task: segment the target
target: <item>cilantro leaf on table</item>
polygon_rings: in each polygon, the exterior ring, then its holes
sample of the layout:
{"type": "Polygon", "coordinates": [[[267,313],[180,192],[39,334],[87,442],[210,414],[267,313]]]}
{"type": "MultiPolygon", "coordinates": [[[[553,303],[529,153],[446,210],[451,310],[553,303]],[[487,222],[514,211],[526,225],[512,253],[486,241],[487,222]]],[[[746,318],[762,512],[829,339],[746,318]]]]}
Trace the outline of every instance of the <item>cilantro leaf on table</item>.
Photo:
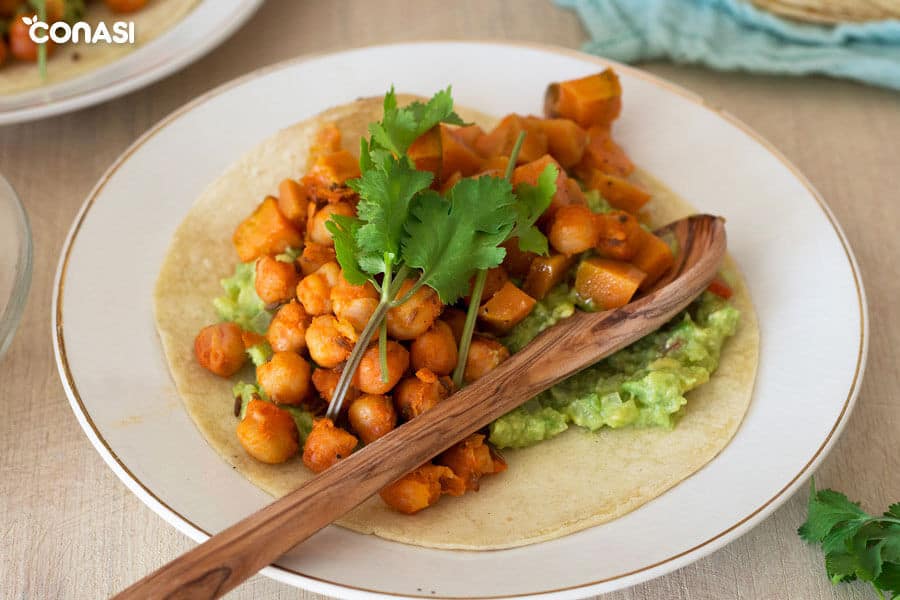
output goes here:
{"type": "Polygon", "coordinates": [[[421,194],[412,210],[412,217],[405,227],[408,235],[403,248],[405,264],[423,270],[422,281],[437,291],[443,303],[450,304],[468,292],[470,279],[479,269],[487,269],[500,265],[505,255],[505,250],[499,246],[509,235],[515,223],[514,201],[511,185],[505,180],[486,176],[475,179],[462,179],[450,190],[446,199],[435,193],[421,194]]]}
{"type": "Polygon", "coordinates": [[[549,206],[556,191],[556,182],[558,171],[555,165],[549,164],[540,175],[536,187],[524,182],[517,185],[515,191],[517,200],[514,205],[517,214],[515,226],[509,237],[518,237],[519,248],[524,252],[531,252],[545,256],[548,252],[548,244],[546,236],[534,225],[537,220],[549,206]]]}
{"type": "Polygon", "coordinates": [[[398,109],[396,95],[393,88],[386,94],[383,107],[384,113],[382,121],[370,124],[369,129],[373,142],[398,156],[405,154],[411,144],[420,136],[441,122],[460,125],[465,123],[453,110],[453,101],[449,85],[448,88],[437,93],[425,104],[417,101],[398,109]]]}
{"type": "Polygon", "coordinates": [[[833,584],[859,579],[870,583],[880,598],[885,598],[884,592],[891,592],[895,599],[900,593],[900,504],[894,504],[881,516],[871,516],[841,493],[830,490],[816,491],[814,480],[811,484],[807,521],[798,529],[798,534],[809,543],[821,543],[825,558],[826,573],[833,584]]]}

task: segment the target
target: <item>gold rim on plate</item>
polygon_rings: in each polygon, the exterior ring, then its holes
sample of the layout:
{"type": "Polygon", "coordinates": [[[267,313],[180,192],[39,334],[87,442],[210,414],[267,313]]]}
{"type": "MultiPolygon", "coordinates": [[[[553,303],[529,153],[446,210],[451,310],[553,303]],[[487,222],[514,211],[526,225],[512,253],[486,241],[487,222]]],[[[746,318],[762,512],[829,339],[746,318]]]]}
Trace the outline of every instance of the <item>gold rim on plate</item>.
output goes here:
{"type": "MultiPolygon", "coordinates": [[[[667,558],[631,571],[593,581],[565,587],[522,594],[485,596],[493,600],[545,595],[587,588],[646,572],[691,554],[713,543],[744,525],[770,507],[799,481],[822,456],[844,424],[850,409],[857,396],[866,354],[868,316],[858,266],[844,234],[824,200],[803,174],[770,143],[741,121],[725,111],[711,106],[696,94],[660,78],[633,67],[566,48],[533,43],[504,43],[489,41],[434,40],[423,42],[388,44],[371,48],[419,44],[466,43],[530,49],[559,54],[593,62],[603,67],[610,66],[669,91],[718,115],[739,129],[766,149],[798,179],[813,197],[837,235],[851,268],[857,299],[860,322],[858,352],[853,378],[839,415],[820,446],[800,471],[768,500],[736,523],[701,543],[667,558]]],[[[102,448],[95,447],[108,462],[118,467],[120,479],[131,489],[126,478],[172,516],[208,538],[212,535],[165,502],[137,477],[114,452],[96,426],[82,401],[67,359],[65,344],[62,302],[69,259],[75,240],[92,205],[109,180],[130,157],[159,132],[184,114],[228,90],[277,70],[324,56],[332,53],[316,53],[283,61],[257,70],[226,83],[187,103],[157,123],[130,146],[103,175],[86,199],[66,240],[58,268],[52,309],[54,343],[60,375],[70,401],[89,437],[95,438],[102,448]]],[[[274,563],[265,568],[335,587],[384,596],[424,598],[450,600],[472,600],[470,596],[460,597],[393,593],[350,585],[313,576],[274,563]]],[[[339,53],[361,50],[365,47],[347,49],[339,53]]]]}

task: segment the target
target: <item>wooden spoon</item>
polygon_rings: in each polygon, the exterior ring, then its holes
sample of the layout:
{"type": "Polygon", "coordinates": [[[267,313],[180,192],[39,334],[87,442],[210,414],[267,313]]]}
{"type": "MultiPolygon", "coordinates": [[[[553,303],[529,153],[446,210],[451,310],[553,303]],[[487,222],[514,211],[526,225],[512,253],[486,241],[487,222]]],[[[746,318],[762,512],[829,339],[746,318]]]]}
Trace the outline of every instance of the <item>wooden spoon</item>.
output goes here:
{"type": "Polygon", "coordinates": [[[717,272],[726,250],[724,219],[703,214],[675,222],[659,232],[674,234],[680,246],[677,264],[652,292],[616,310],[596,313],[578,312],[546,331],[490,373],[445,400],[433,408],[348,457],[289,494],[220,533],[121,592],[116,598],[126,599],[169,598],[218,598],[389,484],[462,439],[484,427],[538,393],[661,327],[704,291],[717,272]]]}

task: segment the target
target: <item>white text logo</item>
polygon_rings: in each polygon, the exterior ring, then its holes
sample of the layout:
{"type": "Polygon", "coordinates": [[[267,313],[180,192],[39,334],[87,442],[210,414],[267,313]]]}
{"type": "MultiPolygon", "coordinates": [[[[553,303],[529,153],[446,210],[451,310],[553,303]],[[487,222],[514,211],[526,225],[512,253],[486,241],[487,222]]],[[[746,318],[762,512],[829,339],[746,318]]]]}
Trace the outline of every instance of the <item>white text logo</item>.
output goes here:
{"type": "Polygon", "coordinates": [[[134,27],[134,21],[118,21],[113,23],[110,28],[105,22],[99,22],[93,27],[88,23],[79,21],[72,25],[64,21],[60,21],[50,24],[40,20],[36,17],[24,17],[23,22],[29,26],[29,36],[32,41],[39,44],[45,43],[49,40],[60,44],[69,42],[91,44],[103,43],[112,44],[133,44],[135,40],[134,27]]]}

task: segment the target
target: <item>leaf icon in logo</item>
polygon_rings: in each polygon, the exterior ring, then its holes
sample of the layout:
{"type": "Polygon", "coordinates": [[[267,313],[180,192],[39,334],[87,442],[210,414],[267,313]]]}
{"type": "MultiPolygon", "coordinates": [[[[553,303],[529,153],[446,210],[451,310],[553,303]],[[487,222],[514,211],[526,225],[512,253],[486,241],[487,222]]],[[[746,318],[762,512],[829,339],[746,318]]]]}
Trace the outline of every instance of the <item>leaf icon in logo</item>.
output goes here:
{"type": "Polygon", "coordinates": [[[29,26],[36,22],[36,18],[37,17],[34,16],[30,17],[23,17],[22,19],[23,23],[29,26]]]}

